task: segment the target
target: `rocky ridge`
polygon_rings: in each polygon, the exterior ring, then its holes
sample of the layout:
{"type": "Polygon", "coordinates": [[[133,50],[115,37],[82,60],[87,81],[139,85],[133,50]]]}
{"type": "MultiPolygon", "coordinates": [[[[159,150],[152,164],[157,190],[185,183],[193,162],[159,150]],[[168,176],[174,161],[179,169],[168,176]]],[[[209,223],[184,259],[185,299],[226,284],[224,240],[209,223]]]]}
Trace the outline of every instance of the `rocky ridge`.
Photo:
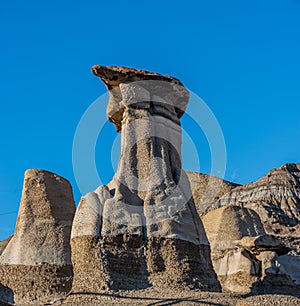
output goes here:
{"type": "Polygon", "coordinates": [[[235,188],[221,197],[215,204],[210,207],[211,210],[224,206],[236,205],[252,209],[258,213],[267,232],[276,234],[285,233],[288,228],[296,226],[300,224],[300,164],[286,164],[279,168],[274,169],[260,179],[255,182],[235,188]]]}
{"type": "Polygon", "coordinates": [[[240,184],[230,182],[217,177],[212,175],[197,172],[189,171],[185,171],[188,177],[191,187],[192,193],[195,203],[198,214],[202,216],[213,207],[218,200],[224,195],[227,194],[236,187],[241,186],[240,184]]]}
{"type": "Polygon", "coordinates": [[[212,248],[212,260],[219,279],[224,290],[231,292],[260,292],[264,291],[281,292],[281,290],[299,292],[300,260],[299,254],[300,230],[299,224],[300,164],[287,164],[277,169],[274,169],[257,181],[243,186],[237,186],[225,193],[216,201],[212,204],[205,199],[204,193],[200,193],[195,197],[196,203],[201,203],[201,208],[197,210],[201,215],[212,248]],[[251,242],[256,241],[258,235],[262,237],[267,237],[265,250],[257,251],[257,247],[252,245],[257,254],[251,249],[251,242]],[[274,249],[275,240],[277,245],[281,245],[281,251],[274,249]]]}

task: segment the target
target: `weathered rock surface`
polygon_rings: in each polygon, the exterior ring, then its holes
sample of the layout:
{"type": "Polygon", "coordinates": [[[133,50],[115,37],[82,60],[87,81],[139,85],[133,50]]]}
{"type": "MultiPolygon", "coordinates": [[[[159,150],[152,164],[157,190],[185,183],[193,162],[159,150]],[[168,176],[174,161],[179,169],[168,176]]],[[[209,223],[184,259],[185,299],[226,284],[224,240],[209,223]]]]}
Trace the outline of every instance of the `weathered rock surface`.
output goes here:
{"type": "Polygon", "coordinates": [[[211,256],[214,267],[222,286],[223,291],[239,293],[250,293],[253,282],[256,282],[260,273],[260,266],[258,260],[248,252],[241,250],[236,247],[235,241],[241,239],[246,236],[257,236],[265,233],[259,217],[255,212],[249,209],[236,206],[230,206],[221,208],[211,211],[203,216],[202,220],[209,240],[211,245],[211,256]]]}
{"type": "Polygon", "coordinates": [[[236,244],[242,252],[246,252],[251,255],[251,257],[259,263],[259,272],[257,275],[256,273],[257,279],[252,285],[250,292],[254,294],[277,293],[293,294],[300,295],[300,287],[297,286],[288,272],[280,259],[280,255],[284,255],[288,253],[290,249],[284,245],[281,241],[273,236],[267,235],[263,235],[255,237],[244,237],[240,240],[235,242],[236,244]]]}
{"type": "Polygon", "coordinates": [[[211,209],[220,198],[224,195],[228,193],[235,188],[241,185],[224,180],[212,175],[196,172],[189,171],[185,171],[188,177],[191,187],[192,193],[198,214],[201,216],[211,209]]]}
{"type": "Polygon", "coordinates": [[[82,197],[72,226],[75,208],[70,184],[64,179],[50,172],[38,170],[28,170],[25,175],[23,192],[15,234],[0,243],[0,305],[34,303],[60,305],[132,304],[167,303],[235,305],[299,305],[300,281],[300,164],[288,164],[273,170],[256,182],[242,186],[209,175],[181,170],[181,131],[180,120],[188,103],[189,93],[178,79],[150,72],[120,67],[105,67],[97,65],[92,68],[93,73],[105,83],[110,95],[107,111],[108,118],[122,134],[122,144],[121,157],[117,171],[111,182],[82,197]],[[244,294],[260,296],[242,299],[244,294]],[[221,283],[224,294],[218,293],[221,283]],[[72,249],[72,267],[71,258],[70,237],[72,249]],[[118,294],[109,290],[119,290],[118,294]]]}
{"type": "Polygon", "coordinates": [[[213,211],[211,211],[205,215],[202,218],[206,233],[210,242],[212,249],[221,250],[235,249],[235,240],[239,240],[246,236],[256,236],[261,235],[265,233],[263,226],[261,222],[258,214],[254,211],[250,209],[244,208],[237,206],[231,206],[227,207],[222,207],[213,211]]]}
{"type": "Polygon", "coordinates": [[[300,256],[299,256],[292,254],[285,254],[287,255],[280,256],[279,259],[281,265],[283,265],[283,266],[287,272],[287,273],[291,278],[295,284],[299,286],[300,284],[300,256]]]}
{"type": "Polygon", "coordinates": [[[287,164],[279,168],[274,169],[257,181],[243,186],[237,187],[228,193],[224,195],[210,208],[213,209],[224,206],[236,205],[252,209],[258,213],[267,232],[278,234],[285,231],[287,227],[293,227],[300,224],[300,164],[287,164]]]}
{"type": "Polygon", "coordinates": [[[109,95],[110,97],[107,109],[107,115],[110,121],[114,123],[117,131],[121,131],[123,116],[125,109],[125,104],[129,104],[146,109],[150,106],[149,100],[143,101],[143,96],[144,90],[137,91],[134,94],[136,101],[130,100],[126,101],[123,96],[120,84],[127,84],[132,83],[139,84],[139,87],[143,87],[149,93],[153,93],[156,97],[156,112],[160,115],[169,117],[175,115],[178,119],[183,115],[187,105],[189,97],[189,92],[184,87],[180,80],[170,76],[165,76],[157,73],[118,66],[104,66],[96,65],[92,67],[92,72],[102,80],[109,91],[109,95]],[[172,113],[165,109],[164,109],[168,104],[173,106],[172,113]],[[158,103],[161,98],[165,100],[160,105],[158,103]]]}
{"type": "Polygon", "coordinates": [[[74,266],[74,275],[73,290],[78,291],[90,290],[99,291],[103,289],[139,289],[151,286],[163,287],[188,287],[211,291],[219,291],[220,287],[211,263],[209,244],[201,221],[197,213],[187,177],[181,169],[181,129],[179,119],[182,115],[188,102],[189,93],[177,79],[143,71],[119,67],[110,67],[94,66],[93,71],[105,84],[109,90],[110,96],[107,111],[108,118],[115,124],[118,131],[122,130],[121,157],[117,172],[108,186],[101,186],[81,199],[74,221],[72,231],[72,259],[74,266]]]}
{"type": "Polygon", "coordinates": [[[23,189],[15,233],[7,245],[0,258],[0,282],[13,291],[15,301],[22,303],[42,298],[44,296],[66,292],[71,289],[72,275],[70,237],[72,222],[75,212],[75,206],[72,193],[72,189],[68,181],[53,173],[46,171],[32,169],[25,172],[23,189]]]}
{"type": "Polygon", "coordinates": [[[278,255],[282,255],[287,254],[290,250],[289,248],[278,239],[273,236],[267,235],[259,235],[261,236],[253,237],[245,236],[241,239],[237,241],[233,241],[239,248],[244,249],[254,254],[260,254],[261,252],[268,251],[276,252],[278,255]]]}
{"type": "Polygon", "coordinates": [[[284,291],[291,294],[300,293],[299,289],[293,281],[291,276],[280,261],[280,256],[288,253],[291,250],[283,244],[282,241],[273,236],[267,235],[257,213],[250,209],[237,206],[225,206],[209,212],[203,218],[203,223],[211,245],[211,251],[212,259],[215,270],[222,285],[222,289],[226,292],[232,292],[242,294],[256,293],[276,293],[284,291]]]}
{"type": "MultiPolygon", "coordinates": [[[[256,234],[263,235],[258,238],[251,234],[244,234],[239,242],[232,240],[231,241],[236,244],[241,252],[251,254],[252,262],[258,262],[261,274],[255,274],[258,278],[255,283],[253,278],[248,283],[248,285],[243,287],[244,281],[241,282],[241,289],[249,288],[252,281],[252,292],[280,292],[280,290],[288,290],[288,286],[294,292],[299,291],[299,287],[295,287],[299,278],[299,270],[296,266],[299,262],[300,248],[299,244],[300,240],[300,173],[300,164],[287,164],[279,168],[273,170],[257,181],[243,186],[238,186],[221,196],[220,199],[208,207],[206,211],[210,211],[203,220],[209,219],[221,209],[237,206],[248,209],[257,213],[262,222],[265,232],[276,236],[265,235],[261,232],[256,234]],[[293,271],[288,265],[295,266],[293,271]],[[288,255],[284,255],[291,249],[292,250],[288,255]],[[267,246],[264,250],[264,244],[267,246]]],[[[232,267],[236,265],[237,260],[228,261],[227,256],[223,255],[218,260],[223,260],[221,266],[225,263],[232,267]]],[[[234,285],[229,288],[228,284],[233,283],[237,278],[231,279],[226,276],[226,285],[228,290],[235,290],[239,286],[234,285]]],[[[214,235],[223,235],[224,229],[220,229],[214,235]]],[[[212,253],[217,252],[212,245],[212,253]]],[[[248,275],[254,274],[250,270],[248,270],[248,275]]],[[[227,220],[226,224],[230,224],[231,220],[227,220]]],[[[229,225],[229,229],[236,226],[229,225]]],[[[224,279],[222,279],[223,286],[224,288],[224,279]]],[[[217,270],[219,276],[221,272],[217,270]]]]}
{"type": "Polygon", "coordinates": [[[2,254],[5,249],[12,238],[14,236],[10,236],[4,240],[0,242],[0,255],[2,254]]]}

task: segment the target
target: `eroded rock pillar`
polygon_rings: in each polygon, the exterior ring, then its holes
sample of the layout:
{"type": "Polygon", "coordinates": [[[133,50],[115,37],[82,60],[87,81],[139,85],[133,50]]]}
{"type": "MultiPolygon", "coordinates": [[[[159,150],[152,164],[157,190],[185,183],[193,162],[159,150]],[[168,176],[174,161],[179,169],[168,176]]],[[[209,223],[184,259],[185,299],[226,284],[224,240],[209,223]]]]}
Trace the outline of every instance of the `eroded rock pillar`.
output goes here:
{"type": "Polygon", "coordinates": [[[15,232],[0,257],[0,282],[9,294],[7,295],[9,299],[21,305],[46,299],[57,297],[64,295],[71,290],[73,273],[72,269],[70,239],[72,223],[76,208],[73,197],[72,188],[69,182],[56,174],[47,171],[35,169],[25,171],[22,195],[15,232]]]}
{"type": "Polygon", "coordinates": [[[116,174],[111,182],[82,198],[75,217],[72,233],[72,249],[75,279],[73,289],[84,290],[80,273],[84,270],[92,272],[85,273],[85,282],[97,284],[99,290],[106,288],[117,289],[143,288],[149,286],[183,286],[218,291],[220,287],[210,260],[210,247],[201,221],[196,211],[188,180],[181,168],[181,133],[180,118],[183,114],[188,102],[189,94],[179,80],[154,73],[120,67],[93,66],[93,72],[107,85],[110,95],[107,111],[108,118],[122,134],[120,162],[116,174]],[[83,244],[88,260],[83,260],[79,255],[83,244]]]}

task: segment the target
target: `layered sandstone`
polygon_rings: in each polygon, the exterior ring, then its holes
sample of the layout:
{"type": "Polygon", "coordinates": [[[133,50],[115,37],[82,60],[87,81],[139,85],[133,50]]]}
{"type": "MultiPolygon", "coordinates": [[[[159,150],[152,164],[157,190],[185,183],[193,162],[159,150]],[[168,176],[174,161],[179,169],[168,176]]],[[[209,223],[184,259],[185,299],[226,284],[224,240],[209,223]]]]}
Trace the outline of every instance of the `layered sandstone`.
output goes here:
{"type": "Polygon", "coordinates": [[[16,302],[23,303],[48,296],[64,293],[70,290],[72,281],[72,269],[71,260],[70,237],[72,222],[75,212],[75,206],[73,198],[72,189],[68,181],[53,173],[41,170],[32,169],[25,172],[22,195],[15,232],[0,257],[0,282],[12,291],[16,302]]]}
{"type": "Polygon", "coordinates": [[[201,221],[196,210],[187,176],[181,169],[181,129],[179,119],[183,114],[188,102],[189,94],[179,80],[150,72],[119,67],[105,67],[97,65],[93,67],[93,73],[103,81],[109,90],[110,97],[107,109],[108,118],[115,124],[117,130],[122,132],[121,149],[121,156],[117,172],[108,186],[102,186],[82,198],[76,213],[72,230],[72,259],[74,266],[74,275],[73,290],[77,291],[111,289],[139,289],[151,286],[164,287],[188,287],[211,291],[220,289],[210,258],[210,247],[201,221]]]}
{"type": "Polygon", "coordinates": [[[272,170],[260,179],[255,182],[242,186],[238,186],[222,196],[221,198],[208,208],[208,210],[214,210],[219,207],[228,207],[234,205],[251,209],[259,215],[266,232],[275,236],[286,244],[292,250],[287,254],[279,257],[278,262],[283,265],[288,274],[295,284],[300,284],[300,191],[300,164],[286,164],[281,167],[272,170]]]}
{"type": "Polygon", "coordinates": [[[252,209],[258,213],[267,232],[277,234],[286,233],[288,227],[293,227],[300,224],[300,164],[287,164],[279,168],[274,169],[257,181],[243,186],[237,187],[228,193],[224,195],[210,208],[213,209],[224,206],[237,205],[252,209]]]}

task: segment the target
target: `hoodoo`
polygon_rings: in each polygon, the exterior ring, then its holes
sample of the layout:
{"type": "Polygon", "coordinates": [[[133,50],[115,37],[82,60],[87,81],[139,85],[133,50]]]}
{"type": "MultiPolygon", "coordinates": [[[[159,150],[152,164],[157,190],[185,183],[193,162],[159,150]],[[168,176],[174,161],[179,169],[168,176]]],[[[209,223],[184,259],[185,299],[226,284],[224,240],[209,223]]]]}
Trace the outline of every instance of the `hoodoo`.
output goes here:
{"type": "Polygon", "coordinates": [[[70,238],[72,222],[76,209],[70,183],[65,179],[56,174],[47,171],[35,169],[30,169],[25,172],[22,196],[14,235],[9,240],[0,257],[0,283],[11,293],[1,298],[2,301],[19,303],[20,305],[24,305],[35,300],[41,300],[66,294],[71,288],[73,272],[72,272],[70,238]]]}
{"type": "Polygon", "coordinates": [[[109,91],[110,96],[107,109],[108,118],[122,134],[121,143],[121,155],[117,171],[111,182],[106,186],[101,186],[82,198],[74,218],[71,237],[72,257],[74,272],[73,291],[98,291],[104,289],[135,289],[153,286],[183,287],[196,288],[207,291],[220,291],[220,285],[215,274],[210,257],[210,247],[201,221],[196,210],[188,179],[181,167],[181,133],[180,118],[184,114],[189,98],[189,93],[178,79],[171,77],[145,71],[113,66],[107,67],[97,65],[92,68],[93,73],[103,81],[109,91]]]}

